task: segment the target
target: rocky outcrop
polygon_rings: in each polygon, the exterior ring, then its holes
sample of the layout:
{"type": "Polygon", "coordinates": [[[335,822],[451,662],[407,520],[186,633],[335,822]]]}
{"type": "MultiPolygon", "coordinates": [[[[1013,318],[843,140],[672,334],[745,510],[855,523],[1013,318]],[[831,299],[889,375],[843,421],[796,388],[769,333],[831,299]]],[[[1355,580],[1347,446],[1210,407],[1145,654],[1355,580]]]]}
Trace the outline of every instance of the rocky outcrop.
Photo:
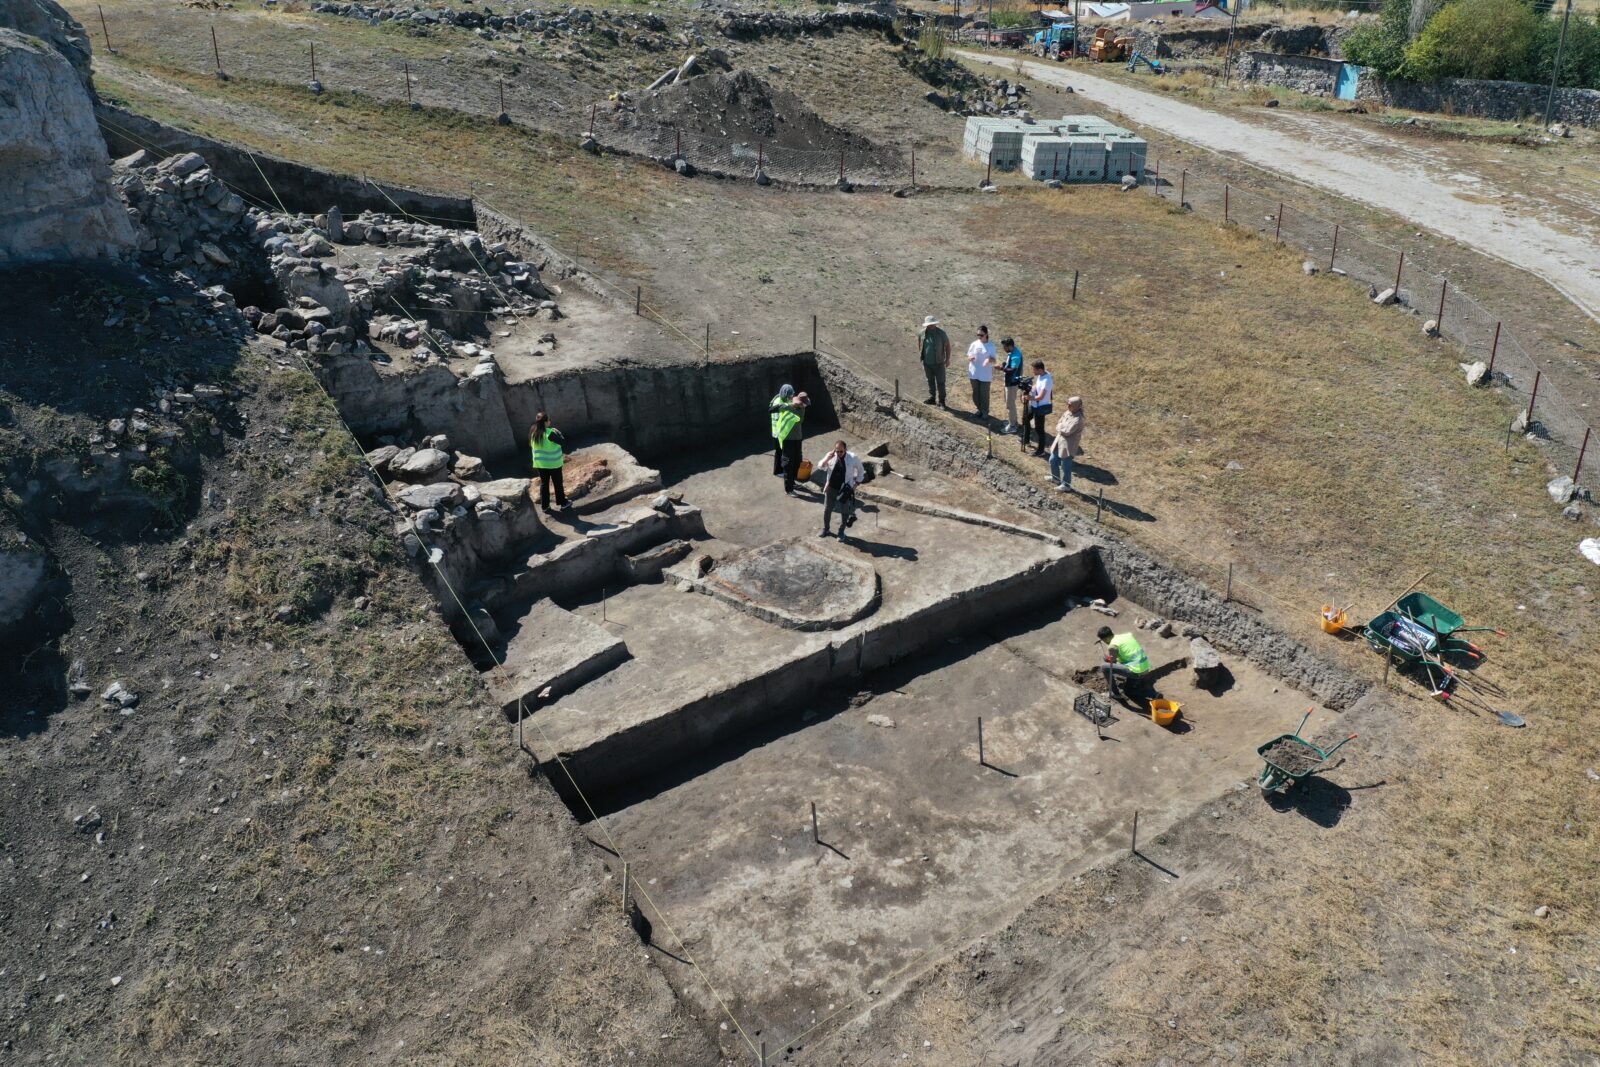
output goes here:
{"type": "Polygon", "coordinates": [[[14,30],[21,34],[39,39],[62,55],[71,65],[85,89],[92,94],[91,53],[88,37],[83,27],[54,0],[0,0],[0,29],[14,30]]]}
{"type": "MultiPolygon", "coordinates": [[[[69,60],[39,39],[10,29],[0,29],[0,191],[0,265],[51,260],[120,256],[134,245],[136,236],[126,210],[112,188],[106,148],[95,120],[90,95],[69,60]]],[[[16,5],[7,1],[4,11],[14,12],[16,5]]]]}

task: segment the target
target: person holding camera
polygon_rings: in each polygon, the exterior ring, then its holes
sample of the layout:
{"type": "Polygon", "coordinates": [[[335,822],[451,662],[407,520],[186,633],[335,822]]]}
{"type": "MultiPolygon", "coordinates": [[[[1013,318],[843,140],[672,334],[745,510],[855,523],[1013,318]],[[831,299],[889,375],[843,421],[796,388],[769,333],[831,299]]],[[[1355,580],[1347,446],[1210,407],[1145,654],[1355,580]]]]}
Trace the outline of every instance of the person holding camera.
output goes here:
{"type": "Polygon", "coordinates": [[[1031,431],[1036,437],[1036,445],[1033,455],[1044,457],[1046,444],[1045,418],[1053,412],[1053,379],[1042,360],[1035,360],[1032,365],[1033,373],[1028,394],[1028,411],[1022,428],[1021,447],[1026,452],[1031,431]]]}
{"type": "Polygon", "coordinates": [[[1023,380],[1024,355],[1022,350],[1010,336],[1001,340],[1003,377],[1008,420],[1001,431],[1008,434],[1017,431],[1020,427],[1017,402],[1023,380]]]}

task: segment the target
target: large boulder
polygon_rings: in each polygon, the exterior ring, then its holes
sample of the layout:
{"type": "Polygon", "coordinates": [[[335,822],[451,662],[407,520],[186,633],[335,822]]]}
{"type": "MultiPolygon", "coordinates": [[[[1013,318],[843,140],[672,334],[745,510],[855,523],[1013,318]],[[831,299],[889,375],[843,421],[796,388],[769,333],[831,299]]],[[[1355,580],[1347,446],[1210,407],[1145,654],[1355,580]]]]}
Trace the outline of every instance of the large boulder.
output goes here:
{"type": "MultiPolygon", "coordinates": [[[[131,250],[137,239],[126,208],[112,188],[107,148],[97,126],[89,93],[68,60],[40,40],[11,29],[0,29],[0,191],[0,265],[63,259],[117,257],[131,250]]],[[[0,0],[7,12],[17,7],[13,0],[0,0]]]]}
{"type": "Polygon", "coordinates": [[[91,50],[89,39],[82,25],[54,0],[0,0],[0,29],[9,29],[40,40],[59,53],[68,61],[85,89],[92,95],[91,50]]]}

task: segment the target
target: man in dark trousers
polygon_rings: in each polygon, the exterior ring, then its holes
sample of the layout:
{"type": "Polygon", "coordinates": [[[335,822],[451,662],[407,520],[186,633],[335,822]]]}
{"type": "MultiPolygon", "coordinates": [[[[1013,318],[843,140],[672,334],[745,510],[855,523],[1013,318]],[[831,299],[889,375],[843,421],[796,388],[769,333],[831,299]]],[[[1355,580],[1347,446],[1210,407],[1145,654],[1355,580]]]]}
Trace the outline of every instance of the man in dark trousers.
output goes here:
{"type": "Polygon", "coordinates": [[[775,435],[783,462],[784,491],[788,495],[793,495],[800,465],[802,461],[801,448],[802,435],[801,428],[804,413],[809,408],[809,397],[804,391],[795,395],[793,404],[779,413],[775,422],[775,435]]]}
{"type": "Polygon", "coordinates": [[[855,489],[865,478],[865,469],[858,457],[847,449],[846,443],[841,440],[816,464],[823,475],[824,493],[824,522],[819,536],[830,536],[831,517],[836,510],[840,516],[839,540],[846,540],[846,529],[854,523],[855,489]]]}
{"type": "Polygon", "coordinates": [[[795,386],[785,383],[769,403],[769,417],[771,433],[774,443],[774,476],[781,476],[783,472],[782,448],[778,441],[778,429],[779,415],[794,404],[795,386]]]}
{"type": "Polygon", "coordinates": [[[947,334],[940,327],[936,318],[930,315],[926,317],[918,336],[919,354],[927,381],[929,395],[924,403],[946,407],[946,374],[950,361],[950,341],[947,334]]]}

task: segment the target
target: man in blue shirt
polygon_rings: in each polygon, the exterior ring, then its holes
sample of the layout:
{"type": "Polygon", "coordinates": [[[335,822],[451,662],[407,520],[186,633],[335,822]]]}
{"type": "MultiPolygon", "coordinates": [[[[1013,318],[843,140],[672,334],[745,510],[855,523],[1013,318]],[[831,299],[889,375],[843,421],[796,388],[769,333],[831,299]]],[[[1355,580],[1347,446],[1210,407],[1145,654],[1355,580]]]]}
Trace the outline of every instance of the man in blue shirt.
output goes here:
{"type": "Polygon", "coordinates": [[[1023,375],[1024,359],[1023,351],[1016,344],[1013,338],[1007,337],[1001,340],[1001,364],[1004,376],[1004,386],[1008,420],[1003,428],[1002,433],[1011,433],[1016,431],[1020,424],[1017,405],[1018,396],[1023,375]]]}

